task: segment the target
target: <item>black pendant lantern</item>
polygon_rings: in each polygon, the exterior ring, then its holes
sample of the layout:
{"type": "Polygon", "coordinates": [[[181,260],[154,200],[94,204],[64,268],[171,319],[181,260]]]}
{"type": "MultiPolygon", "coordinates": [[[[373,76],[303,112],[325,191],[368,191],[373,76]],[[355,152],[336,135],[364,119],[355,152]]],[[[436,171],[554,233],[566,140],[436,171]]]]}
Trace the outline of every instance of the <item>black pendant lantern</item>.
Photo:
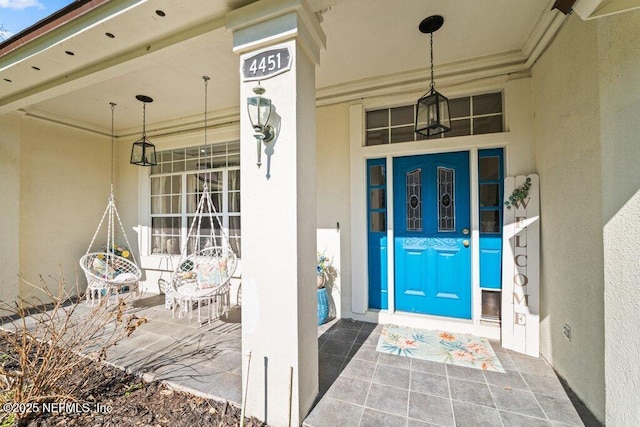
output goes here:
{"type": "Polygon", "coordinates": [[[143,102],[143,131],[142,138],[134,143],[132,147],[130,162],[132,164],[140,166],[155,166],[157,163],[155,146],[146,137],[146,104],[153,102],[153,99],[144,95],[137,95],[136,99],[143,102]]]}
{"type": "Polygon", "coordinates": [[[416,109],[415,132],[426,137],[435,135],[446,132],[451,130],[451,126],[448,99],[444,96],[435,90],[435,86],[433,68],[433,32],[437,31],[443,24],[444,20],[442,16],[438,15],[434,15],[426,18],[419,24],[419,30],[423,33],[430,35],[430,53],[431,75],[430,89],[417,102],[416,109]]]}

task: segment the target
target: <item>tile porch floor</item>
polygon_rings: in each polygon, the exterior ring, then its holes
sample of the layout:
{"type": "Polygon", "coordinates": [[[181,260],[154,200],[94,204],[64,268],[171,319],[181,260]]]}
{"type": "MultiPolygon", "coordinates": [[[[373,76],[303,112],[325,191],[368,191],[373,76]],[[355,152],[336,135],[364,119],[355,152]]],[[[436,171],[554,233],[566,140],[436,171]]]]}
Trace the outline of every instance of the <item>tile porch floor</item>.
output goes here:
{"type": "MultiPolygon", "coordinates": [[[[304,422],[308,427],[341,426],[400,426],[413,427],[434,425],[447,426],[545,426],[584,425],[554,372],[544,360],[532,358],[503,349],[498,342],[491,342],[507,373],[502,374],[378,353],[375,349],[382,325],[339,319],[318,328],[320,392],[315,406],[304,422]]],[[[200,328],[195,320],[190,324],[187,319],[171,319],[171,311],[163,308],[163,296],[139,299],[134,310],[151,320],[110,352],[107,359],[118,366],[144,373],[146,377],[165,381],[177,388],[218,399],[226,399],[239,405],[241,401],[241,366],[244,362],[241,352],[241,330],[239,310],[233,311],[229,319],[217,320],[200,328]]]]}

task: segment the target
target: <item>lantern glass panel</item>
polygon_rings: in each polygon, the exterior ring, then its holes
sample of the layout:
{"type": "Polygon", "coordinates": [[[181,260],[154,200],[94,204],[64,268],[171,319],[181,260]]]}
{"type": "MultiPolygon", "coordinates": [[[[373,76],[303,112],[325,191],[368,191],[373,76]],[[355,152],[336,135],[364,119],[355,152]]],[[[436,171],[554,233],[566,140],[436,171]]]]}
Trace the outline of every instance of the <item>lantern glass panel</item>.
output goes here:
{"type": "Polygon", "coordinates": [[[143,166],[152,166],[157,164],[155,146],[146,140],[141,140],[133,143],[131,155],[130,163],[143,166]]]}
{"type": "Polygon", "coordinates": [[[416,108],[416,124],[415,128],[417,133],[428,136],[435,135],[447,131],[451,129],[448,99],[433,89],[429,94],[419,99],[416,108]]]}
{"type": "Polygon", "coordinates": [[[271,100],[260,96],[257,96],[248,98],[248,109],[249,117],[254,128],[258,128],[262,129],[267,125],[271,110],[271,100]]]}

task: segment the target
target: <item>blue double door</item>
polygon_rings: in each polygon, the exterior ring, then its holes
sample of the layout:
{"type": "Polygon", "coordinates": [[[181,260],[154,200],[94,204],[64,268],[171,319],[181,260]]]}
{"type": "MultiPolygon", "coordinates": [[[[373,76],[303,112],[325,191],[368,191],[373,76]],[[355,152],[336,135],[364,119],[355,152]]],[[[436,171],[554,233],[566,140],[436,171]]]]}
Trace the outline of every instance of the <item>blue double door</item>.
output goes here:
{"type": "Polygon", "coordinates": [[[469,152],[457,152],[453,153],[413,156],[395,158],[393,162],[395,291],[395,309],[401,311],[467,319],[471,318],[471,262],[469,152]]]}

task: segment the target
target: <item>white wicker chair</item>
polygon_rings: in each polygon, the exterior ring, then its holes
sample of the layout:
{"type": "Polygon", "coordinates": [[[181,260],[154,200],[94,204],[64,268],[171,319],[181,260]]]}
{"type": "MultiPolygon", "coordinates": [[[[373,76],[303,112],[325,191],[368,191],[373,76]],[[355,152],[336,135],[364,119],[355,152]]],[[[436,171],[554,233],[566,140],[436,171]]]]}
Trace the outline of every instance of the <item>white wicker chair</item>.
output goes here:
{"type": "Polygon", "coordinates": [[[139,294],[138,283],[141,277],[141,272],[137,265],[127,259],[108,252],[94,252],[85,254],[80,260],[80,265],[84,272],[88,283],[86,294],[87,302],[94,306],[96,299],[99,305],[103,296],[109,297],[114,290],[121,291],[124,287],[128,287],[130,291],[135,291],[139,294]]]}
{"type": "Polygon", "coordinates": [[[115,205],[115,200],[112,192],[109,198],[109,202],[85,255],[80,259],[79,263],[87,278],[87,289],[86,296],[87,302],[94,306],[96,302],[100,303],[102,296],[106,296],[108,306],[109,297],[114,290],[121,290],[125,286],[139,294],[139,282],[143,274],[135,262],[135,257],[131,251],[132,261],[115,253],[115,219],[118,223],[128,248],[131,248],[115,205]],[[93,246],[97,236],[103,225],[105,218],[108,218],[106,250],[99,252],[90,252],[93,246]]]}
{"type": "Polygon", "coordinates": [[[192,320],[194,305],[197,309],[198,323],[202,322],[201,311],[203,305],[207,305],[207,321],[210,322],[214,318],[228,314],[230,303],[230,279],[237,266],[237,258],[234,252],[224,247],[214,246],[205,248],[192,254],[182,261],[172,275],[166,298],[172,298],[173,317],[177,310],[179,318],[187,313],[190,322],[192,320]]]}

